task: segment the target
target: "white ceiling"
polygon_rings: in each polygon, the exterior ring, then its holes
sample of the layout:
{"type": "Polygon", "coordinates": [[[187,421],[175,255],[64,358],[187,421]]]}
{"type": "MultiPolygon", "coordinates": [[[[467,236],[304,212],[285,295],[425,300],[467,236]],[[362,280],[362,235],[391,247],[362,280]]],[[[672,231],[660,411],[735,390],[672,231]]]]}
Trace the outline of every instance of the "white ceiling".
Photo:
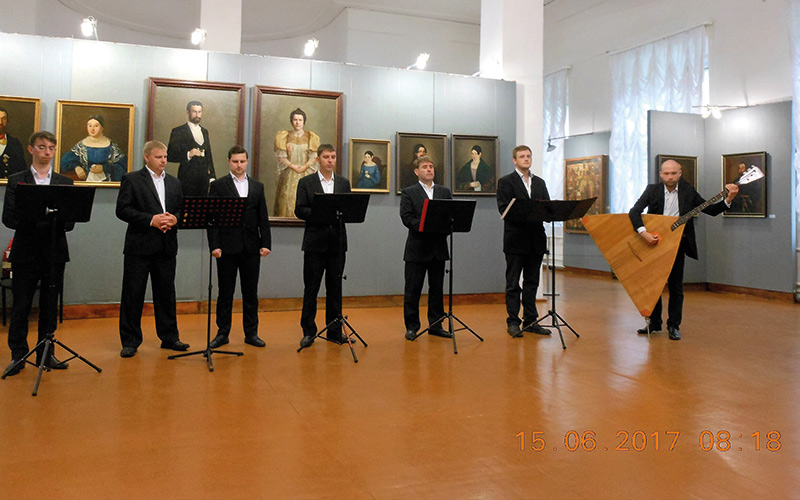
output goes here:
{"type": "MultiPolygon", "coordinates": [[[[274,40],[304,35],[323,28],[331,22],[346,8],[353,8],[474,24],[480,24],[480,0],[301,0],[287,1],[265,0],[242,0],[242,39],[246,41],[274,40]]],[[[154,35],[182,38],[199,25],[201,0],[58,0],[63,5],[83,15],[92,15],[99,21],[154,35]]],[[[557,0],[545,0],[546,3],[557,0]]]]}

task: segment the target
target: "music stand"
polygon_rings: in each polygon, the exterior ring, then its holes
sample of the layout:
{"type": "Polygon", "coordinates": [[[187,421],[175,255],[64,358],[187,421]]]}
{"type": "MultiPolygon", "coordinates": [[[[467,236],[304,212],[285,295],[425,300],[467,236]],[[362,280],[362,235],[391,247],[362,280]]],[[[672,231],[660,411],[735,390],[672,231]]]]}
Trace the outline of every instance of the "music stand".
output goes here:
{"type": "MultiPolygon", "coordinates": [[[[240,197],[219,198],[215,197],[186,197],[183,201],[182,215],[179,224],[180,229],[207,229],[211,227],[219,228],[228,227],[238,227],[242,225],[246,198],[240,197]]],[[[207,332],[207,342],[206,349],[192,352],[168,356],[168,359],[174,359],[201,354],[207,359],[209,372],[214,372],[212,353],[243,356],[243,352],[217,350],[210,347],[212,288],[213,290],[212,270],[213,262],[212,249],[209,250],[208,278],[209,276],[208,293],[207,332]]]]}
{"type": "MultiPolygon", "coordinates": [[[[362,223],[365,218],[370,195],[365,193],[333,193],[331,194],[318,194],[313,197],[311,213],[306,222],[314,224],[325,224],[338,227],[337,244],[344,255],[344,239],[345,223],[362,223]]],[[[327,341],[342,344],[321,335],[337,324],[341,325],[342,332],[350,349],[354,362],[359,362],[353,347],[354,343],[351,337],[355,336],[366,348],[368,345],[347,320],[347,316],[343,316],[340,311],[337,317],[315,334],[315,338],[321,338],[327,341]],[[348,328],[351,333],[346,333],[348,328]]],[[[340,282],[346,278],[343,268],[342,273],[337,278],[340,282]]],[[[301,346],[297,351],[298,353],[305,348],[301,346]]]]}
{"type": "MultiPolygon", "coordinates": [[[[537,221],[550,222],[552,234],[554,234],[554,222],[559,221],[566,221],[582,217],[597,199],[597,197],[581,200],[547,200],[514,199],[504,213],[502,218],[511,217],[515,220],[528,221],[537,221]]],[[[550,254],[550,264],[552,284],[552,292],[543,294],[551,297],[551,309],[542,317],[522,327],[523,331],[530,326],[538,324],[548,316],[552,318],[551,328],[556,328],[559,334],[563,349],[567,349],[560,326],[567,326],[578,339],[579,335],[556,311],[556,294],[555,252],[550,252],[550,254]]]]}
{"type": "Polygon", "coordinates": [[[481,341],[485,340],[461,320],[453,314],[453,271],[454,255],[453,232],[470,232],[476,204],[476,200],[430,199],[425,199],[423,207],[419,230],[423,233],[432,233],[449,234],[449,278],[448,309],[446,314],[415,335],[411,340],[414,340],[437,325],[442,324],[447,318],[449,327],[449,331],[453,341],[454,354],[458,354],[455,332],[466,329],[481,341]],[[462,327],[454,330],[453,320],[458,322],[462,327]]]}
{"type": "MultiPolygon", "coordinates": [[[[69,185],[50,185],[18,184],[16,192],[16,215],[22,223],[29,226],[45,221],[51,227],[50,244],[50,275],[48,290],[49,294],[46,310],[38,312],[49,317],[51,313],[56,316],[58,288],[55,282],[56,264],[53,257],[58,237],[58,227],[73,225],[77,222],[86,222],[90,220],[95,188],[69,185]]],[[[48,333],[27,354],[16,363],[8,367],[0,378],[5,379],[8,373],[21,363],[31,363],[27,359],[43,345],[43,351],[32,395],[37,396],[43,370],[51,371],[44,365],[54,350],[53,344],[59,345],[71,354],[64,362],[77,358],[88,365],[99,373],[101,369],[55,338],[54,331],[48,333]]]]}

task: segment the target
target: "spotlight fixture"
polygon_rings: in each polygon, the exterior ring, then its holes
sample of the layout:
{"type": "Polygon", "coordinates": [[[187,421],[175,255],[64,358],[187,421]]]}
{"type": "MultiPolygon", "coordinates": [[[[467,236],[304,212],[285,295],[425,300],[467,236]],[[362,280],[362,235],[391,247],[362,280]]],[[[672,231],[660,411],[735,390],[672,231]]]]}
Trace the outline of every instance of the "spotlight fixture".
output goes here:
{"type": "Polygon", "coordinates": [[[592,135],[595,133],[590,131],[589,133],[585,133],[572,135],[568,135],[556,137],[548,137],[547,145],[546,150],[547,152],[551,152],[557,149],[557,146],[551,143],[552,140],[567,139],[583,136],[592,135]]]}
{"type": "Polygon", "coordinates": [[[304,56],[308,57],[312,57],[315,53],[315,52],[319,45],[319,41],[315,38],[312,38],[307,41],[304,46],[304,56]]]}
{"type": "Polygon", "coordinates": [[[700,108],[700,113],[702,118],[706,119],[712,117],[716,119],[721,119],[721,110],[736,109],[742,107],[740,106],[714,105],[702,105],[700,106],[692,106],[695,108],[700,108]]]}
{"type": "Polygon", "coordinates": [[[417,58],[415,63],[407,67],[406,69],[411,69],[416,68],[421,70],[425,69],[430,58],[430,53],[420,53],[417,58]]]}
{"type": "Polygon", "coordinates": [[[97,30],[97,21],[94,17],[90,16],[86,18],[84,18],[80,26],[83,36],[88,38],[89,37],[94,36],[95,40],[98,41],[97,30]]]}
{"type": "Polygon", "coordinates": [[[206,30],[201,28],[197,28],[192,32],[191,37],[191,43],[197,46],[201,46],[205,39],[207,34],[206,30]]]}

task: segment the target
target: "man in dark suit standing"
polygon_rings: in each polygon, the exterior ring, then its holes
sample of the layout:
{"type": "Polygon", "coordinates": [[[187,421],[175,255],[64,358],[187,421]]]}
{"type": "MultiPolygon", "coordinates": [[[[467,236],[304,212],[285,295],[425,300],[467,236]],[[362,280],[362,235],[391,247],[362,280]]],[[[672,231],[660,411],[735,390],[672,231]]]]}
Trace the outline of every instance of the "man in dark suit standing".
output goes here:
{"type": "Polygon", "coordinates": [[[23,148],[20,140],[12,136],[7,133],[8,121],[8,111],[0,106],[0,178],[9,178],[12,174],[26,170],[26,165],[23,148]]]}
{"type": "MultiPolygon", "coordinates": [[[[408,232],[404,254],[405,268],[404,311],[404,319],[406,330],[405,339],[414,340],[420,328],[419,303],[422,289],[426,274],[428,278],[428,307],[427,316],[429,326],[445,316],[443,304],[443,287],[445,263],[449,258],[447,243],[447,235],[443,233],[421,233],[419,229],[425,199],[452,199],[451,193],[448,188],[434,183],[434,166],[432,158],[423,154],[414,161],[414,173],[417,178],[416,183],[403,189],[400,204],[400,217],[408,232]]],[[[450,332],[445,330],[441,322],[427,330],[429,334],[441,337],[452,338],[450,332]]]]}
{"type": "MultiPolygon", "coordinates": [[[[317,308],[317,296],[324,273],[326,290],[326,324],[336,319],[342,312],[342,296],[341,277],[344,270],[347,247],[346,229],[340,234],[339,226],[309,222],[313,201],[315,195],[338,193],[349,193],[351,189],[349,180],[334,173],[336,162],[336,149],[330,144],[321,144],[317,150],[319,169],[317,173],[302,178],[298,183],[295,210],[295,215],[306,222],[302,245],[304,253],[304,265],[303,269],[304,291],[301,324],[303,335],[300,346],[304,348],[310,346],[314,341],[317,330],[315,319],[317,308]]],[[[345,344],[347,340],[342,334],[340,324],[336,324],[327,330],[327,338],[345,344]]]]}
{"type": "MultiPolygon", "coordinates": [[[[705,201],[689,183],[681,179],[682,170],[680,164],[673,160],[667,160],[660,165],[660,182],[648,185],[644,192],[631,209],[629,215],[633,227],[648,244],[655,245],[659,243],[659,236],[646,230],[642,218],[642,212],[646,209],[649,214],[658,214],[676,217],[687,213],[705,201]]],[[[686,224],[673,267],[668,278],[669,301],[667,326],[670,340],[681,340],[679,328],[682,320],[682,308],[684,299],[683,288],[683,278],[685,255],[697,260],[698,255],[693,221],[690,217],[686,224]]],[[[702,210],[706,214],[715,216],[727,210],[738,192],[738,186],[734,184],[727,184],[728,195],[724,201],[713,204],[702,210]]],[[[660,331],[662,327],[662,301],[660,297],[649,318],[648,327],[637,330],[638,334],[660,331]]]]}
{"type": "Polygon", "coordinates": [[[184,196],[207,196],[210,182],[216,178],[208,130],[200,125],[203,109],[202,103],[198,101],[190,101],[187,105],[187,123],[172,129],[169,141],[167,161],[179,164],[178,176],[184,196]]]}
{"type": "Polygon", "coordinates": [[[167,147],[159,141],[148,141],[144,147],[145,168],[126,174],[122,180],[116,206],[116,216],[128,224],[124,246],[124,265],[119,325],[122,348],[121,358],[133,357],[142,341],[141,319],[148,276],[151,280],[156,330],[163,349],[186,351],[190,346],[180,341],[176,315],[175,272],[178,246],[177,233],[177,215],[181,213],[183,198],[180,181],[164,172],[167,160],[167,147]]]}
{"type": "MultiPolygon", "coordinates": [[[[55,307],[50,307],[51,284],[54,291],[62,288],[65,263],[69,261],[68,245],[65,232],[73,229],[74,223],[65,224],[57,222],[55,249],[51,246],[52,228],[49,222],[24,222],[16,206],[16,193],[18,184],[43,185],[73,185],[73,180],[52,171],[51,162],[56,150],[57,139],[51,132],[41,131],[31,135],[28,148],[33,160],[31,168],[14,174],[9,177],[5,195],[2,217],[4,225],[15,230],[9,261],[13,264],[12,290],[14,303],[9,326],[8,344],[11,351],[12,363],[9,368],[28,353],[28,319],[37,285],[40,289],[39,304],[38,341],[42,340],[57,328],[57,312],[55,307]]],[[[67,363],[58,361],[51,352],[44,365],[52,369],[67,369],[67,363]]],[[[20,363],[5,374],[9,376],[15,375],[24,368],[25,363],[20,363]]],[[[41,361],[43,347],[37,353],[37,366],[41,361]]]]}
{"type": "MultiPolygon", "coordinates": [[[[507,312],[507,332],[513,337],[518,338],[523,336],[521,325],[530,324],[538,318],[536,303],[536,297],[542,260],[547,250],[547,240],[542,221],[519,221],[507,216],[504,220],[503,250],[506,260],[506,276],[505,297],[507,312]],[[523,311],[522,322],[519,317],[520,297],[523,311]],[[519,284],[520,274],[523,279],[522,288],[519,284]]],[[[545,181],[530,172],[532,161],[532,152],[528,146],[520,145],[513,149],[512,155],[515,171],[498,179],[497,200],[499,212],[503,214],[513,199],[550,200],[545,181]]],[[[537,323],[526,327],[524,331],[544,335],[550,335],[550,331],[537,323]]]]}
{"type": "Polygon", "coordinates": [[[228,163],[231,173],[212,183],[209,196],[229,198],[246,198],[242,226],[227,228],[210,228],[208,232],[209,247],[213,257],[217,258],[217,268],[219,292],[216,309],[217,335],[210,343],[210,348],[217,348],[228,343],[232,320],[232,305],[237,273],[239,274],[243,306],[243,329],[246,343],[258,347],[265,347],[265,343],[258,335],[258,287],[260,268],[260,258],[269,255],[271,247],[271,234],[263,184],[247,176],[248,154],[244,148],[237,145],[228,150],[228,163]]]}

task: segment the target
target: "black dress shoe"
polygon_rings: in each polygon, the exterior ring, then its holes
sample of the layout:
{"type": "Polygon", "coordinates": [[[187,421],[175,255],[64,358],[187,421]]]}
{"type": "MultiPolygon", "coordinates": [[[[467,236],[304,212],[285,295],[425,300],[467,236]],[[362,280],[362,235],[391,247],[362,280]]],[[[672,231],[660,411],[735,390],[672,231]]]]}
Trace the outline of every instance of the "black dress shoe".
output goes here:
{"type": "Polygon", "coordinates": [[[23,361],[18,363],[19,360],[13,360],[7,367],[4,372],[4,376],[8,377],[9,376],[13,376],[21,372],[22,369],[24,369],[27,362],[23,361]],[[13,365],[17,364],[16,366],[13,365]]]}
{"type": "Polygon", "coordinates": [[[67,362],[63,362],[59,360],[52,354],[45,362],[45,367],[50,369],[61,370],[67,369],[69,365],[67,362]]]}
{"type": "Polygon", "coordinates": [[[130,358],[136,355],[137,349],[136,347],[126,346],[121,349],[120,356],[123,358],[130,358]]]}
{"type": "MultiPolygon", "coordinates": [[[[653,326],[652,324],[649,328],[649,333],[655,333],[661,331],[661,325],[653,326]]],[[[646,328],[641,328],[637,330],[637,334],[648,334],[648,327],[644,327],[646,328]]]]}
{"type": "Polygon", "coordinates": [[[543,327],[539,323],[530,325],[524,329],[524,331],[541,335],[551,335],[551,331],[543,327]]]}
{"type": "Polygon", "coordinates": [[[445,330],[442,328],[433,328],[428,330],[428,334],[431,335],[439,337],[448,338],[452,338],[453,336],[450,332],[445,330]]]}
{"type": "MultiPolygon", "coordinates": [[[[254,335],[250,336],[246,336],[245,339],[245,343],[257,347],[265,347],[266,345],[265,341],[264,341],[257,335],[254,335]]],[[[226,342],[224,343],[227,343],[227,338],[226,336],[226,342]]]]}
{"type": "Polygon", "coordinates": [[[310,335],[308,336],[304,336],[301,340],[300,344],[301,348],[306,348],[312,345],[316,337],[314,335],[310,335]]]}
{"type": "Polygon", "coordinates": [[[519,338],[523,337],[523,333],[519,325],[515,324],[510,324],[512,325],[508,325],[507,330],[508,334],[514,338],[519,338]]]}
{"type": "Polygon", "coordinates": [[[164,341],[160,344],[162,349],[167,349],[177,351],[185,351],[189,349],[190,345],[179,340],[173,341],[164,341]]]}
{"type": "Polygon", "coordinates": [[[408,329],[405,334],[406,341],[407,340],[412,341],[416,338],[417,334],[417,330],[408,329]]]}
{"type": "Polygon", "coordinates": [[[229,339],[227,335],[219,334],[215,336],[215,338],[210,341],[209,346],[211,348],[216,348],[220,347],[229,343],[229,339]]]}
{"type": "Polygon", "coordinates": [[[672,340],[681,340],[681,337],[679,329],[674,327],[668,327],[669,339],[672,340]]]}

